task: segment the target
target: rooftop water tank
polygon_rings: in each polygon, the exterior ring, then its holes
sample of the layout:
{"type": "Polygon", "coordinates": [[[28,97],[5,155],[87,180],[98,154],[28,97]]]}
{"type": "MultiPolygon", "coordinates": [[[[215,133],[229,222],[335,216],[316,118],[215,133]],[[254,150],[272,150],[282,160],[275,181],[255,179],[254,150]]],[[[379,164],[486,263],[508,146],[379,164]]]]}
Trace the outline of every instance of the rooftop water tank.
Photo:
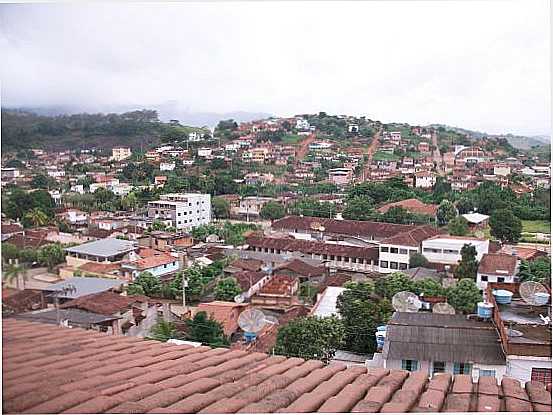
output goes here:
{"type": "Polygon", "coordinates": [[[498,304],[507,304],[511,303],[511,301],[513,294],[512,292],[507,290],[501,289],[497,290],[494,290],[493,293],[495,299],[498,304]]]}
{"type": "Polygon", "coordinates": [[[547,304],[549,302],[550,294],[541,292],[538,292],[534,294],[534,298],[535,304],[539,306],[547,304]]]}
{"type": "Polygon", "coordinates": [[[478,317],[488,319],[492,317],[493,309],[493,304],[485,302],[479,302],[477,305],[477,313],[478,317]]]}

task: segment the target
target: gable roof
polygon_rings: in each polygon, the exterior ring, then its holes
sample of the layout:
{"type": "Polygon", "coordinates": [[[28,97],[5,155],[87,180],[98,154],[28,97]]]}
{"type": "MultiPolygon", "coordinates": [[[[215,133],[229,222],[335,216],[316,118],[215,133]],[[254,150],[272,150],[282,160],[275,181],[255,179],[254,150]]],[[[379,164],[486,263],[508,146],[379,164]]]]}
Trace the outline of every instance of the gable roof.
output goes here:
{"type": "Polygon", "coordinates": [[[383,239],[380,244],[394,245],[407,246],[418,247],[423,241],[427,239],[431,239],[435,236],[441,234],[441,231],[438,229],[428,225],[421,225],[409,231],[395,235],[391,237],[383,239]]]}
{"type": "Polygon", "coordinates": [[[60,305],[60,308],[68,308],[79,309],[95,313],[102,314],[111,315],[119,312],[123,312],[127,310],[137,303],[147,302],[150,298],[143,296],[125,296],[112,292],[106,291],[104,292],[96,293],[83,296],[60,305]]]}
{"type": "Polygon", "coordinates": [[[369,238],[373,237],[378,239],[391,236],[414,229],[416,226],[412,225],[394,224],[390,223],[366,221],[344,220],[340,220],[325,218],[292,216],[287,217],[274,221],[271,226],[274,229],[298,230],[317,231],[321,225],[324,227],[324,232],[345,235],[369,238]]]}
{"type": "Polygon", "coordinates": [[[325,271],[324,267],[316,267],[309,264],[299,259],[296,258],[280,265],[275,268],[275,271],[288,270],[300,275],[300,276],[313,277],[319,276],[323,275],[325,271]]]}
{"type": "Polygon", "coordinates": [[[388,359],[411,359],[425,361],[464,362],[473,362],[487,364],[505,364],[505,356],[501,348],[498,332],[492,323],[469,320],[464,316],[421,312],[413,313],[407,313],[395,312],[387,326],[386,340],[383,350],[383,358],[388,359]]]}
{"type": "Polygon", "coordinates": [[[506,276],[511,276],[515,274],[518,260],[516,256],[498,253],[493,254],[484,254],[479,264],[478,273],[491,275],[506,276]]]}
{"type": "Polygon", "coordinates": [[[385,213],[389,210],[394,207],[400,207],[405,209],[410,212],[427,215],[435,216],[439,205],[431,204],[427,204],[417,199],[412,198],[396,202],[386,204],[377,209],[379,213],[385,213]]]}
{"type": "Polygon", "coordinates": [[[3,322],[3,412],[8,413],[197,413],[247,412],[260,413],[283,412],[466,412],[479,410],[489,412],[504,410],[514,412],[551,411],[551,395],[541,383],[527,382],[524,389],[517,380],[504,377],[499,387],[494,377],[480,377],[476,385],[468,375],[437,374],[428,380],[428,373],[360,367],[347,367],[341,363],[324,366],[322,362],[281,356],[202,346],[176,345],[126,336],[113,335],[75,328],[71,329],[6,318],[3,322]]]}

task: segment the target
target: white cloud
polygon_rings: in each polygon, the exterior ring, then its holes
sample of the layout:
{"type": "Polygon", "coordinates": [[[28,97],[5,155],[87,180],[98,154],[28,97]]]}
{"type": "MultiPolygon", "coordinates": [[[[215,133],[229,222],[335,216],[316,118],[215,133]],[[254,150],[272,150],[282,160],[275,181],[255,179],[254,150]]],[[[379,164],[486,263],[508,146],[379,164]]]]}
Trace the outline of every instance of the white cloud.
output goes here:
{"type": "Polygon", "coordinates": [[[492,132],[544,133],[550,128],[550,71],[549,2],[545,0],[530,1],[326,2],[117,4],[80,5],[76,4],[25,4],[0,6],[0,46],[4,105],[75,105],[98,108],[104,105],[140,104],[144,106],[175,100],[185,107],[198,111],[262,111],[282,115],[324,110],[330,113],[364,114],[376,119],[424,123],[437,122],[492,132]]]}

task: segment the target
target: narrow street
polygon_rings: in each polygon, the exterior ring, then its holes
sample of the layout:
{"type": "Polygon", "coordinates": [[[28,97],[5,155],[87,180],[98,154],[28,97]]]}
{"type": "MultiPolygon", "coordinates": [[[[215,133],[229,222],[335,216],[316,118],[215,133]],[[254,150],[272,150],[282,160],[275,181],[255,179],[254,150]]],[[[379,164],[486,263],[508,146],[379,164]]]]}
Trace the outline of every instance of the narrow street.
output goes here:
{"type": "Polygon", "coordinates": [[[371,142],[367,150],[367,156],[368,156],[366,164],[360,179],[361,179],[361,182],[365,181],[367,177],[369,177],[370,170],[370,166],[372,162],[373,155],[377,152],[379,145],[379,141],[381,132],[380,130],[375,133],[371,142]]]}

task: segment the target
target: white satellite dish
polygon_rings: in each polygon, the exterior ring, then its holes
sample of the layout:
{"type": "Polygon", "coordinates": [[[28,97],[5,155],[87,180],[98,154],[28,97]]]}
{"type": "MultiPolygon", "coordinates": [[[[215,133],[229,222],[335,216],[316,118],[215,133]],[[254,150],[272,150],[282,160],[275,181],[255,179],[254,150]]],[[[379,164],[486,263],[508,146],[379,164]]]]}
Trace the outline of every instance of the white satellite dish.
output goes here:
{"type": "Polygon", "coordinates": [[[455,310],[454,307],[447,303],[437,303],[432,307],[432,312],[438,314],[455,314],[455,310]]]}
{"type": "Polygon", "coordinates": [[[549,300],[550,295],[545,287],[540,283],[533,281],[527,281],[520,284],[519,289],[519,293],[523,300],[528,304],[534,306],[541,306],[547,304],[549,300]]]}
{"type": "Polygon", "coordinates": [[[392,298],[392,305],[395,311],[402,312],[417,312],[421,308],[422,304],[420,300],[417,295],[411,292],[406,291],[402,291],[395,294],[392,298]]]}
{"type": "Polygon", "coordinates": [[[244,311],[239,315],[238,322],[239,327],[245,332],[250,333],[256,333],[262,330],[265,325],[267,324],[266,320],[267,318],[263,312],[258,309],[251,308],[244,311]]]}
{"type": "Polygon", "coordinates": [[[245,297],[241,294],[239,294],[234,297],[234,302],[240,304],[244,302],[245,301],[245,297]]]}

